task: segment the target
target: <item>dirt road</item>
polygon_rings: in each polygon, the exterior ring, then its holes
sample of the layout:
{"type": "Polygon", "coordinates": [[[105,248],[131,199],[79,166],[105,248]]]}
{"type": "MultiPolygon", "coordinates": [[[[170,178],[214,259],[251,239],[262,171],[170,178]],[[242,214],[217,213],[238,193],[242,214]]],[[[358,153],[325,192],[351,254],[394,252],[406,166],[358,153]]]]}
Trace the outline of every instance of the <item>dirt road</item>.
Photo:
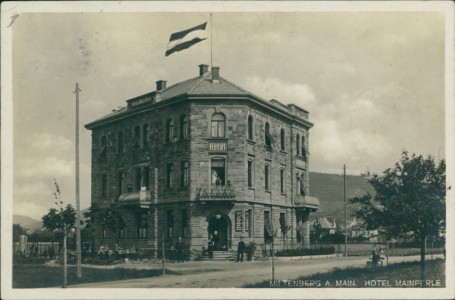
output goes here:
{"type": "MultiPolygon", "coordinates": [[[[165,275],[156,277],[78,285],[71,288],[74,288],[174,288],[182,287],[187,288],[215,288],[242,287],[247,284],[251,284],[265,280],[271,280],[271,261],[261,261],[237,263],[230,261],[207,261],[203,262],[189,262],[178,264],[168,264],[167,269],[182,275],[165,275]]],[[[340,257],[333,258],[306,260],[277,260],[275,263],[275,280],[290,280],[298,278],[300,276],[326,272],[331,270],[336,267],[340,268],[365,266],[367,258],[363,257],[340,257]]],[[[418,256],[404,256],[402,257],[393,257],[389,258],[389,263],[395,263],[407,261],[417,261],[421,258],[418,256]]]]}

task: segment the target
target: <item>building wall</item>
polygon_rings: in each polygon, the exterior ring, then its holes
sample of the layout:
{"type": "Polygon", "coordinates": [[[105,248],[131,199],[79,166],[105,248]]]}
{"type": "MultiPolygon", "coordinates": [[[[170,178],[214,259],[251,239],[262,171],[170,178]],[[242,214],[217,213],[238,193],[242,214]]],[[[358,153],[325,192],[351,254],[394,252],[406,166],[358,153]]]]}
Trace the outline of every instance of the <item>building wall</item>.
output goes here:
{"type": "MultiPolygon", "coordinates": [[[[149,229],[146,238],[137,238],[137,216],[139,208],[124,207],[127,226],[125,236],[118,244],[123,247],[140,248],[144,251],[156,254],[163,242],[162,233],[165,233],[164,242],[168,249],[182,233],[180,209],[187,209],[188,217],[187,237],[183,237],[190,249],[201,249],[207,247],[208,231],[208,216],[218,212],[226,216],[231,224],[230,245],[234,249],[242,236],[246,242],[255,242],[259,245],[264,244],[264,211],[270,211],[273,227],[281,238],[279,218],[281,213],[285,213],[287,222],[292,228],[287,234],[287,242],[295,244],[297,219],[293,201],[297,194],[296,183],[296,171],[306,173],[305,182],[306,193],[308,194],[309,171],[307,161],[296,155],[296,134],[307,136],[304,143],[308,143],[308,130],[297,123],[292,123],[284,117],[264,110],[244,100],[214,100],[209,102],[197,101],[189,101],[148,111],[93,129],[92,136],[92,203],[108,205],[117,201],[119,196],[118,183],[118,171],[123,169],[124,175],[122,188],[124,192],[136,190],[136,168],[148,167],[149,188],[157,202],[157,206],[152,205],[148,219],[149,229]],[[198,198],[200,188],[210,183],[210,160],[214,157],[224,157],[226,161],[226,180],[231,182],[236,192],[235,203],[210,201],[202,203],[198,198]],[[226,139],[211,139],[211,117],[218,112],[226,116],[226,139]],[[252,211],[251,233],[244,228],[240,231],[234,231],[235,211],[242,211],[243,217],[248,209],[252,211]],[[180,187],[180,164],[181,160],[189,160],[189,183],[187,187],[180,187]],[[168,162],[174,162],[173,188],[166,188],[166,166],[168,162]],[[180,132],[181,118],[184,114],[188,116],[189,136],[187,140],[182,139],[180,132]],[[254,159],[254,176],[253,187],[248,187],[247,176],[247,159],[254,159]],[[170,209],[174,211],[174,228],[172,236],[167,235],[167,213],[170,209]],[[209,142],[227,142],[227,151],[209,151],[209,142]],[[167,123],[170,118],[174,123],[174,137],[171,142],[166,141],[167,123]],[[265,147],[265,122],[270,124],[270,133],[273,138],[272,147],[265,147]],[[269,190],[265,189],[264,167],[267,163],[270,167],[270,181],[269,190]],[[143,147],[143,125],[148,123],[149,133],[149,146],[143,147]],[[247,139],[248,116],[253,116],[253,139],[247,139]],[[124,134],[124,151],[118,151],[118,134],[121,130],[124,134]],[[285,186],[283,194],[280,188],[280,168],[285,169],[285,186]],[[141,128],[138,150],[134,147],[136,125],[141,128]],[[285,150],[280,150],[280,134],[282,128],[285,133],[285,150]],[[102,196],[102,173],[106,174],[106,195],[102,196]],[[106,156],[101,155],[103,135],[106,139],[106,156]],[[159,184],[155,195],[155,182],[159,184]],[[157,168],[158,178],[154,177],[157,168]],[[155,221],[155,210],[158,217],[155,221]]],[[[97,231],[98,243],[113,243],[116,238],[101,239],[101,232],[97,231]]]]}

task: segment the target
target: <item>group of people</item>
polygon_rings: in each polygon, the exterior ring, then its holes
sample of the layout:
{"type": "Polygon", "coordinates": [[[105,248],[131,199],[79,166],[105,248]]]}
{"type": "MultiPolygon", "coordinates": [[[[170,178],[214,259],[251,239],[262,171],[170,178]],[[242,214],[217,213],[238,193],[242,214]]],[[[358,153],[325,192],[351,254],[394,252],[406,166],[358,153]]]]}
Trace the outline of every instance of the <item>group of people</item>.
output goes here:
{"type": "MultiPolygon", "coordinates": [[[[241,238],[238,244],[236,262],[243,262],[245,249],[245,244],[243,240],[243,238],[241,238]]],[[[209,236],[208,247],[208,251],[209,259],[212,259],[213,257],[213,252],[216,248],[216,244],[214,239],[212,235],[209,236]]]]}

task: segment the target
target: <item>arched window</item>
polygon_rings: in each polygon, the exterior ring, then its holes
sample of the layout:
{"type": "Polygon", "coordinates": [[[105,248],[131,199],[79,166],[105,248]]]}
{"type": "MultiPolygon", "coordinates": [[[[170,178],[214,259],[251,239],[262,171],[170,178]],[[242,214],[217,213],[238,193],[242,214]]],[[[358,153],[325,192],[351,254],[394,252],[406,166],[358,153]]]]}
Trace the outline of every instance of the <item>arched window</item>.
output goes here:
{"type": "Polygon", "coordinates": [[[272,137],[270,133],[270,126],[268,122],[265,125],[265,145],[269,147],[273,146],[272,145],[272,137]]]}
{"type": "Polygon", "coordinates": [[[172,119],[169,119],[167,122],[167,127],[166,138],[166,142],[172,142],[173,140],[174,133],[173,132],[174,128],[174,124],[172,119]]]}
{"type": "Polygon", "coordinates": [[[180,129],[180,136],[182,140],[184,140],[188,139],[188,117],[185,115],[184,114],[181,118],[180,129]]]}
{"type": "Polygon", "coordinates": [[[296,154],[299,155],[300,153],[300,136],[298,133],[296,136],[296,154]]]}
{"type": "Polygon", "coordinates": [[[225,118],[223,114],[219,113],[215,113],[212,117],[211,122],[211,136],[214,137],[222,138],[225,137],[225,118]]]}
{"type": "Polygon", "coordinates": [[[253,140],[253,117],[250,115],[248,118],[248,138],[249,140],[253,140]]]}
{"type": "Polygon", "coordinates": [[[283,151],[285,151],[285,131],[282,127],[280,135],[280,149],[283,151]]]}

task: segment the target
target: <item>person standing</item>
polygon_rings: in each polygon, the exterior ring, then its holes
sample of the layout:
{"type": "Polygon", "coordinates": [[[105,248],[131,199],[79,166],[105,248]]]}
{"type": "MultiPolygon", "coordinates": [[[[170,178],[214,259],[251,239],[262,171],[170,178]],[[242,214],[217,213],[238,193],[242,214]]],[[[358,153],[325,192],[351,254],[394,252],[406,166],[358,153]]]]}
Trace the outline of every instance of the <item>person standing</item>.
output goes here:
{"type": "Polygon", "coordinates": [[[213,253],[215,244],[214,244],[212,235],[210,235],[209,238],[208,247],[208,251],[209,259],[212,259],[213,257],[213,253]]]}
{"type": "Polygon", "coordinates": [[[185,258],[185,246],[183,242],[181,237],[179,237],[175,247],[176,249],[177,261],[180,262],[184,262],[185,258]]]}
{"type": "Polygon", "coordinates": [[[236,262],[240,262],[239,261],[243,262],[243,257],[245,248],[245,244],[243,240],[243,238],[241,238],[238,244],[237,254],[237,258],[236,262]]]}

